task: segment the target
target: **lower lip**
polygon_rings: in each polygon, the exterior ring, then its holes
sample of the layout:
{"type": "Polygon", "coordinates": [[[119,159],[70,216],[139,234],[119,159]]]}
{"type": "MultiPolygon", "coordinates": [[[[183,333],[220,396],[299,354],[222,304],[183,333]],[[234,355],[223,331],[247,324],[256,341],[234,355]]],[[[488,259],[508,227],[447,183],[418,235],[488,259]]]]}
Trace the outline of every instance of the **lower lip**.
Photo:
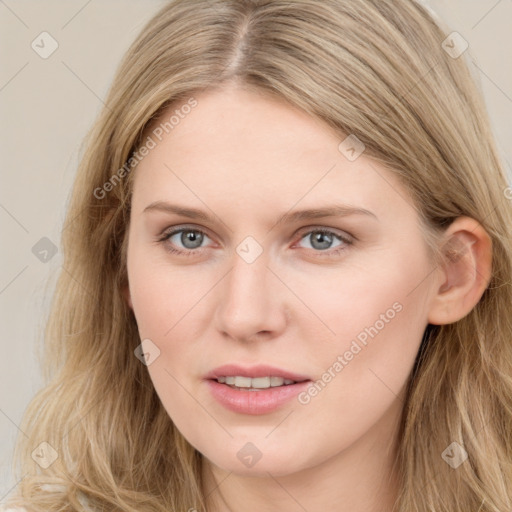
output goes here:
{"type": "Polygon", "coordinates": [[[257,391],[237,390],[225,384],[221,384],[215,380],[208,380],[207,383],[214,398],[221,404],[229,410],[238,413],[253,415],[258,415],[272,412],[281,407],[307,388],[311,381],[306,381],[294,384],[269,388],[257,391]]]}

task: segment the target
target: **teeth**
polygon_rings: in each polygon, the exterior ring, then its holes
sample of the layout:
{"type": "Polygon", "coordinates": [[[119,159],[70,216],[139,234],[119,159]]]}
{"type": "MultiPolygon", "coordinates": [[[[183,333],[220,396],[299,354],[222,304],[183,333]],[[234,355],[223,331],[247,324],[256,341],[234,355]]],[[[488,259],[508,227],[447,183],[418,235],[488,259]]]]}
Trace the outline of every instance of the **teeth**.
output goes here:
{"type": "Polygon", "coordinates": [[[260,378],[255,378],[251,379],[251,386],[252,388],[263,389],[271,387],[271,381],[270,377],[258,377],[260,378]]]}
{"type": "Polygon", "coordinates": [[[271,387],[276,387],[293,384],[296,381],[275,376],[251,378],[250,377],[234,376],[228,376],[224,377],[217,377],[217,382],[240,388],[267,389],[271,387]]]}
{"type": "Polygon", "coordinates": [[[249,377],[244,377],[236,376],[234,379],[234,385],[237,387],[250,388],[252,379],[249,377]]]}
{"type": "Polygon", "coordinates": [[[270,377],[270,386],[275,387],[275,386],[279,386],[284,384],[284,379],[280,377],[270,377]]]}

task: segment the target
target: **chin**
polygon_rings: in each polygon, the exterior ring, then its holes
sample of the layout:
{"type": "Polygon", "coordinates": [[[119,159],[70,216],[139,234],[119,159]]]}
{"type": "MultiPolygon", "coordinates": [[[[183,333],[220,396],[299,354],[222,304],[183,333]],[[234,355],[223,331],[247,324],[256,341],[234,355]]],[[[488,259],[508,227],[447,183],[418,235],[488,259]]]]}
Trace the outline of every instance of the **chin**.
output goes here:
{"type": "Polygon", "coordinates": [[[251,444],[242,443],[241,449],[237,446],[235,450],[227,450],[220,453],[211,453],[204,455],[209,462],[218,468],[227,472],[232,472],[238,475],[252,477],[268,477],[270,472],[271,476],[280,477],[295,473],[308,467],[306,460],[297,460],[297,447],[290,447],[290,450],[280,450],[276,449],[268,450],[263,447],[261,451],[257,451],[251,444]]]}

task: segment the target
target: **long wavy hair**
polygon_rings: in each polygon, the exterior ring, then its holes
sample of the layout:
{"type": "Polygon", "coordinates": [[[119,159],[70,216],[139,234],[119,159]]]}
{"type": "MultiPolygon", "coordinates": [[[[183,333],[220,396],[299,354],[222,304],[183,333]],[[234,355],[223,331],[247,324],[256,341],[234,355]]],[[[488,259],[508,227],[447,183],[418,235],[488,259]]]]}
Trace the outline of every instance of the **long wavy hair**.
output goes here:
{"type": "Polygon", "coordinates": [[[20,481],[11,504],[40,512],[90,510],[135,512],[206,511],[201,477],[202,457],[179,433],[161,404],[145,366],[133,354],[140,341],[135,318],[121,292],[127,284],[126,253],[132,187],[138,152],[147,139],[147,130],[169,105],[184,106],[201,92],[233,81],[257,92],[280,98],[325,122],[340,134],[340,142],[350,133],[366,144],[365,154],[398,175],[412,196],[437,262],[443,253],[435,243],[454,219],[465,215],[477,220],[489,234],[493,243],[492,278],[479,303],[463,319],[445,326],[428,325],[407,385],[396,465],[401,484],[395,512],[502,512],[512,510],[512,208],[508,198],[506,173],[495,142],[479,81],[468,62],[468,52],[456,56],[449,29],[421,4],[410,0],[176,0],[168,2],[147,24],[123,58],[100,115],[88,135],[71,196],[61,240],[63,261],[44,334],[44,387],[35,395],[26,411],[20,428],[28,435],[18,437],[12,469],[20,481]],[[443,461],[442,452],[455,441],[467,451],[468,459],[456,469],[443,461]],[[58,458],[44,470],[32,454],[43,441],[53,448],[58,458]]]}

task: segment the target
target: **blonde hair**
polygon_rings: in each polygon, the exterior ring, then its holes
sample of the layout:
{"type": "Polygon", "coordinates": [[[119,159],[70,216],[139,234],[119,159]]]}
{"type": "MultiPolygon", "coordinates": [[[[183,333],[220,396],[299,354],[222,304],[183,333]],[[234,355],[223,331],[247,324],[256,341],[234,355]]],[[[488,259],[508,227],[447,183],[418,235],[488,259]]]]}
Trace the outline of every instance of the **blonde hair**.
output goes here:
{"type": "Polygon", "coordinates": [[[146,368],[133,354],[140,341],[135,320],[121,293],[127,282],[126,247],[132,186],[138,148],[145,142],[148,131],[166,107],[184,105],[201,92],[232,82],[281,99],[324,121],[344,138],[353,134],[366,145],[365,154],[395,173],[407,187],[415,203],[437,263],[443,255],[436,242],[452,220],[464,215],[478,220],[490,236],[493,244],[493,276],[479,303],[461,321],[448,325],[427,327],[410,379],[400,430],[400,443],[396,464],[401,490],[395,512],[501,512],[512,509],[512,272],[511,205],[503,194],[507,186],[503,163],[499,159],[481,90],[468,66],[466,54],[454,59],[442,45],[449,33],[421,4],[408,0],[177,0],[167,3],[147,25],[126,54],[118,70],[101,115],[90,132],[74,186],[61,243],[64,259],[45,332],[45,387],[32,399],[20,427],[29,437],[19,437],[15,453],[20,481],[13,504],[38,512],[84,510],[84,496],[93,509],[132,512],[206,510],[201,479],[201,457],[174,426],[156,394],[146,368]],[[31,458],[32,451],[44,440],[58,452],[58,459],[43,471],[31,458]],[[441,454],[454,441],[465,448],[469,458],[456,470],[443,461],[441,454]]]}

